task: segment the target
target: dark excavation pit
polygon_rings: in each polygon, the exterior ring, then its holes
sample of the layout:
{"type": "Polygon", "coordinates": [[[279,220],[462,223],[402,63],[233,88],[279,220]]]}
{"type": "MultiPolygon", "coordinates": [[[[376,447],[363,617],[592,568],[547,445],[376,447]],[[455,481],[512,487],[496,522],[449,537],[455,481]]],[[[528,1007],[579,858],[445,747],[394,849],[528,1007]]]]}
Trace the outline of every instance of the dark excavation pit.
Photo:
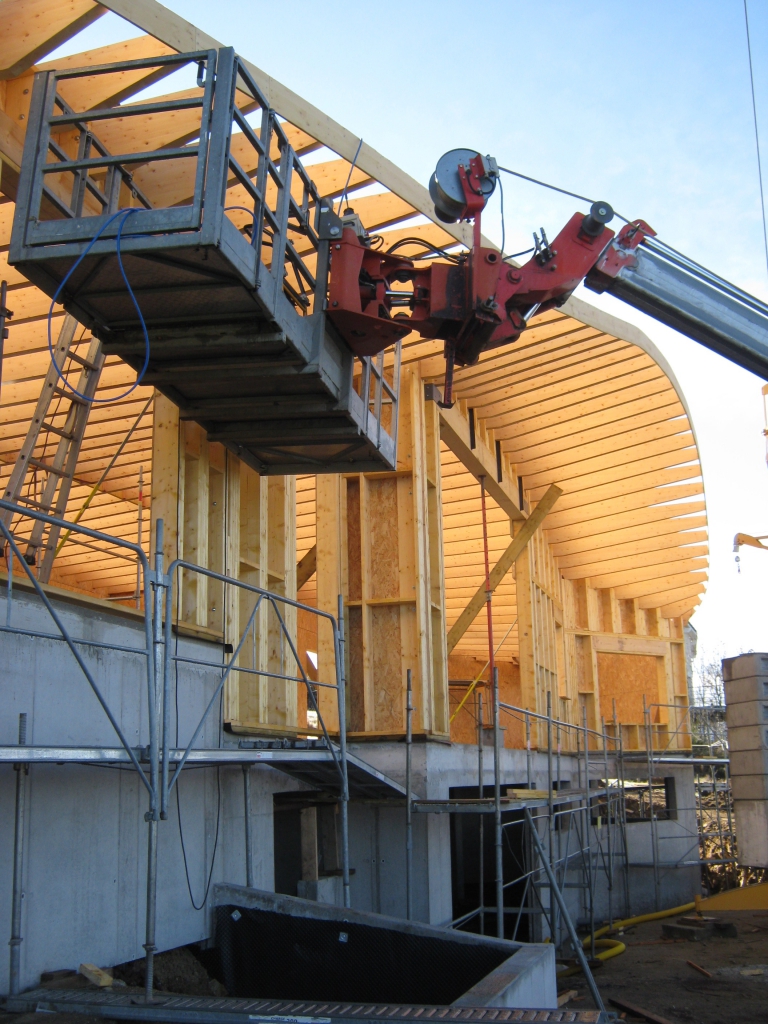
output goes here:
{"type": "Polygon", "coordinates": [[[339,919],[318,919],[265,909],[224,904],[216,907],[216,932],[222,979],[230,996],[398,1003],[451,1004],[505,961],[520,947],[515,944],[448,933],[441,937],[436,929],[349,911],[346,921],[338,907],[339,919]],[[360,921],[364,915],[371,923],[360,921]]]}

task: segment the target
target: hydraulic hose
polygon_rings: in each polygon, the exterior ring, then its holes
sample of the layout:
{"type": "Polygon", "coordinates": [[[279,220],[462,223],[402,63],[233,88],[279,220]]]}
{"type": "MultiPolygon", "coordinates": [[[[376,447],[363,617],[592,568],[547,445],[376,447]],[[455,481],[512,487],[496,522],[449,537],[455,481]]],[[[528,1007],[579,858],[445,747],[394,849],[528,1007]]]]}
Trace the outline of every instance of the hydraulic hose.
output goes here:
{"type": "MultiPolygon", "coordinates": [[[[692,902],[686,904],[660,911],[616,921],[611,925],[605,925],[594,932],[595,947],[602,951],[595,954],[595,958],[603,962],[626,951],[626,945],[618,939],[604,937],[607,933],[616,931],[630,926],[679,915],[694,910],[696,905],[692,902]]],[[[579,972],[580,968],[576,966],[559,973],[558,977],[565,977],[579,972]]],[[[592,934],[582,939],[582,944],[585,949],[592,946],[592,934]]]]}

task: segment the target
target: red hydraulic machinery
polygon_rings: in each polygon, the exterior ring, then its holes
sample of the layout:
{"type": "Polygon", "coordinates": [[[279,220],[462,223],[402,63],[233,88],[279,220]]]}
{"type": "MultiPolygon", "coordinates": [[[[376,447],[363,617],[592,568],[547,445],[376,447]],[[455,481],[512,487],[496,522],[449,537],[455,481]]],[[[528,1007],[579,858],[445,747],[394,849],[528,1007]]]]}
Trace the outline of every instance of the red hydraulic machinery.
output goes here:
{"type": "Polygon", "coordinates": [[[412,259],[375,249],[362,223],[352,210],[345,211],[338,227],[341,236],[330,244],[328,316],[354,353],[371,356],[414,330],[423,337],[444,340],[446,371],[443,405],[451,406],[454,365],[473,365],[482,352],[517,341],[533,315],[563,304],[581,282],[597,292],[609,292],[768,380],[768,306],[698,265],[656,239],[654,230],[641,219],[626,224],[616,233],[608,227],[615,214],[608,202],[594,202],[588,214],[575,213],[551,243],[543,231],[535,239],[534,255],[522,266],[515,266],[496,249],[481,245],[481,214],[496,184],[500,171],[494,158],[461,148],[443,155],[429,184],[438,217],[445,222],[473,221],[472,249],[457,256],[445,253],[423,268],[412,259]]]}

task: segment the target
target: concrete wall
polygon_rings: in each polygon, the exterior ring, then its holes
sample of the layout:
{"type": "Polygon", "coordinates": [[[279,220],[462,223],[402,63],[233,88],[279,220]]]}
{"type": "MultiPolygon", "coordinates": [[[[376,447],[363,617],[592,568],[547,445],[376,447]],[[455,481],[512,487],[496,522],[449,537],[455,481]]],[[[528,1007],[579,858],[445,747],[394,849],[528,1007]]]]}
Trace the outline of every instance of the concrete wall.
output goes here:
{"type": "MultiPolygon", "coordinates": [[[[651,823],[647,821],[628,824],[626,837],[629,866],[629,903],[626,898],[625,859],[620,828],[612,825],[613,883],[610,891],[603,865],[608,861],[608,828],[604,820],[598,828],[590,824],[595,870],[594,915],[597,922],[651,911],[661,909],[690,902],[701,889],[699,867],[694,864],[699,854],[692,767],[663,765],[655,768],[654,776],[672,776],[675,780],[678,818],[656,822],[659,869],[658,898],[654,879],[651,823]]],[[[379,832],[378,851],[362,854],[360,837],[351,837],[352,865],[357,871],[352,883],[353,905],[389,914],[405,914],[405,852],[404,812],[395,809],[369,818],[370,837],[379,832]],[[377,865],[378,891],[368,873],[377,865]],[[383,902],[377,903],[375,893],[387,891],[383,902]]],[[[452,920],[450,836],[449,814],[414,814],[414,912],[416,919],[438,924],[452,920]]],[[[452,787],[471,785],[478,781],[477,749],[465,744],[413,744],[412,777],[415,796],[428,799],[447,799],[452,787]]],[[[590,924],[589,899],[584,883],[584,861],[575,855],[585,824],[585,814],[574,816],[569,840],[567,816],[562,817],[562,831],[553,835],[555,859],[569,857],[569,870],[560,878],[569,914],[581,927],[590,924]]],[[[358,755],[403,785],[405,781],[405,746],[401,743],[366,743],[353,746],[358,755]]],[[[524,785],[527,777],[526,751],[502,749],[500,755],[502,785],[524,785]]],[[[560,783],[575,790],[579,785],[579,771],[575,757],[561,756],[560,783]]],[[[548,783],[546,754],[533,752],[532,777],[534,788],[546,790],[548,783]]],[[[536,916],[532,938],[541,942],[550,935],[545,919],[536,916]]],[[[600,754],[590,756],[590,774],[593,785],[604,772],[600,754]]],[[[627,764],[626,779],[647,780],[647,772],[642,764],[627,764]]],[[[484,756],[484,786],[493,786],[492,749],[484,756]]],[[[545,907],[550,906],[546,880],[542,875],[538,896],[545,907]]],[[[546,829],[542,822],[538,827],[544,848],[550,844],[546,829]]],[[[486,840],[492,842],[493,818],[487,817],[486,840]]],[[[609,760],[608,774],[615,779],[617,766],[609,760]]]]}
{"type": "MultiPolygon", "coordinates": [[[[628,823],[627,839],[630,868],[630,887],[631,913],[635,915],[673,907],[693,901],[695,894],[701,894],[701,872],[697,862],[700,856],[695,801],[693,771],[691,767],[661,764],[654,767],[653,777],[674,777],[677,806],[677,818],[670,820],[660,820],[656,822],[659,887],[657,904],[653,865],[653,840],[650,822],[628,823]]],[[[625,777],[647,781],[647,769],[638,768],[627,772],[625,777]]]]}
{"type": "MultiPolygon", "coordinates": [[[[147,827],[143,819],[148,797],[133,768],[63,765],[31,765],[27,782],[21,961],[21,985],[34,985],[42,971],[78,966],[81,961],[110,965],[143,956],[147,827]]],[[[16,744],[20,711],[28,714],[28,744],[119,746],[117,737],[68,648],[60,642],[0,633],[3,699],[0,705],[0,744],[16,744]]],[[[218,825],[219,837],[212,881],[245,882],[243,781],[240,767],[195,769],[184,771],[178,791],[191,888],[196,904],[203,902],[218,825]]],[[[159,827],[158,947],[164,949],[204,939],[211,933],[208,909],[194,910],[187,888],[175,795],[166,821],[159,827]]],[[[80,650],[132,745],[147,744],[146,677],[142,659],[134,655],[85,647],[80,650]]],[[[254,869],[256,885],[273,888],[272,793],[298,785],[266,766],[252,768],[252,799],[255,837],[254,869]]],[[[94,610],[63,599],[54,603],[72,635],[127,646],[143,644],[143,629],[135,616],[94,610]]],[[[10,937],[15,773],[9,764],[0,766],[0,819],[5,823],[0,838],[0,946],[10,937]]],[[[215,687],[218,673],[185,665],[179,669],[179,737],[186,743],[215,687]]],[[[34,596],[14,594],[12,625],[54,633],[57,628],[34,596]]],[[[179,639],[178,653],[214,661],[221,657],[220,648],[202,641],[179,639]]],[[[221,732],[215,708],[199,745],[236,744],[235,738],[221,732]]],[[[8,991],[8,957],[0,957],[0,991],[8,991]]]]}
{"type": "MultiPolygon", "coordinates": [[[[147,825],[143,822],[148,798],[134,770],[126,767],[31,765],[27,782],[21,961],[22,986],[34,985],[43,971],[76,966],[83,960],[106,966],[143,956],[147,825]]],[[[0,744],[15,745],[20,712],[28,714],[28,743],[39,745],[119,746],[116,735],[68,648],[62,642],[0,632],[0,658],[3,700],[0,704],[0,744]]],[[[190,884],[195,904],[202,905],[208,881],[245,884],[243,781],[241,767],[185,770],[178,790],[190,884]]],[[[405,915],[405,808],[358,802],[350,807],[351,894],[354,908],[401,917],[405,915]]],[[[194,909],[187,886],[175,792],[165,821],[159,827],[158,946],[160,950],[206,939],[211,933],[210,906],[194,909]]],[[[414,919],[443,926],[453,919],[449,814],[414,814],[414,919]]],[[[141,656],[87,647],[79,648],[132,745],[147,745],[145,668],[141,656]]],[[[432,742],[413,745],[414,793],[425,798],[447,798],[452,787],[477,783],[477,751],[472,746],[432,742]]],[[[273,794],[303,787],[268,766],[251,768],[255,886],[269,891],[274,888],[273,794]]],[[[73,636],[130,647],[143,646],[143,620],[126,609],[101,609],[75,597],[55,599],[56,607],[73,636]]],[[[691,770],[663,769],[678,778],[678,820],[658,823],[662,861],[697,858],[691,770]]],[[[0,766],[0,814],[6,825],[0,837],[0,945],[10,936],[15,775],[11,764],[0,766]]],[[[219,671],[180,664],[178,674],[179,741],[186,744],[217,683],[219,671]]],[[[354,752],[396,780],[405,781],[405,746],[401,743],[354,744],[354,752]]],[[[662,868],[661,907],[687,902],[699,886],[697,868],[662,868]]],[[[16,592],[11,623],[20,628],[57,632],[35,595],[16,592]]],[[[652,868],[632,869],[632,913],[654,908],[652,868]]],[[[503,785],[522,785],[527,777],[525,751],[504,749],[501,758],[503,785]]],[[[649,823],[629,827],[630,861],[651,863],[649,823]]],[[[201,640],[178,638],[178,654],[219,663],[221,648],[201,640]]],[[[216,707],[198,744],[203,747],[236,746],[238,738],[221,730],[216,707]]],[[[573,918],[584,920],[586,904],[583,889],[567,888],[565,894],[573,918]]],[[[533,781],[536,788],[547,787],[546,756],[534,753],[533,781]]],[[[597,877],[596,916],[607,916],[607,895],[601,874],[597,877]]],[[[561,781],[578,785],[575,761],[562,757],[561,781]]],[[[619,875],[614,882],[613,913],[624,913],[619,875]]],[[[8,990],[8,958],[0,958],[0,991],[8,990]]],[[[493,784],[492,752],[486,751],[484,785],[493,784]]],[[[547,938],[546,926],[540,922],[532,937],[547,938]]],[[[574,869],[565,881],[577,881],[581,874],[574,869]]],[[[549,895],[544,887],[539,894],[546,905],[549,895]]]]}

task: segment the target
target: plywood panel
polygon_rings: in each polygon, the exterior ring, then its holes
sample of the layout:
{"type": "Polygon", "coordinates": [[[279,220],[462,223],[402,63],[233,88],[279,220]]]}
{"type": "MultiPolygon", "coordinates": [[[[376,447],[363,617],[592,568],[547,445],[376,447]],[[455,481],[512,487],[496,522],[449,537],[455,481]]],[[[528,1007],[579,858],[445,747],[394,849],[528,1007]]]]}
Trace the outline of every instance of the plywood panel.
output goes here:
{"type": "Polygon", "coordinates": [[[658,658],[650,655],[641,655],[597,652],[598,677],[601,697],[604,706],[610,708],[615,698],[616,702],[618,720],[622,725],[631,724],[642,726],[644,721],[643,716],[643,695],[648,704],[659,702],[658,670],[658,658]]]}

